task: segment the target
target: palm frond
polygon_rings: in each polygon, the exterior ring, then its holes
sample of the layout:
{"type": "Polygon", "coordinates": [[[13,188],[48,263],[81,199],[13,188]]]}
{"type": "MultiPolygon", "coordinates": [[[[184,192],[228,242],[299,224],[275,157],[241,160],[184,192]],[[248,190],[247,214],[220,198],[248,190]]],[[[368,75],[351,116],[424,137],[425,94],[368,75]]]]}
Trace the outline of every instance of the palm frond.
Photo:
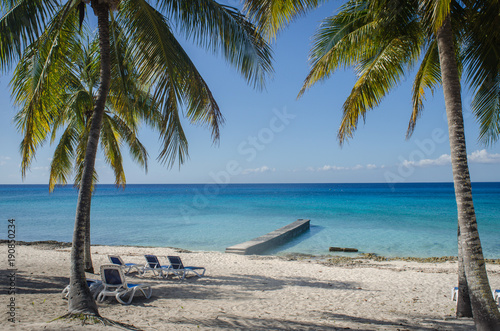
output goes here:
{"type": "Polygon", "coordinates": [[[498,140],[500,122],[500,40],[500,19],[498,15],[500,8],[500,3],[496,1],[473,1],[465,10],[465,19],[464,47],[462,51],[462,55],[465,68],[466,79],[474,95],[472,103],[472,109],[475,114],[480,126],[479,139],[486,144],[492,144],[498,140]]]}
{"type": "Polygon", "coordinates": [[[424,0],[420,2],[421,12],[425,22],[424,26],[430,27],[431,31],[436,32],[443,24],[445,20],[449,15],[451,11],[452,0],[424,0]]]}
{"type": "Polygon", "coordinates": [[[176,0],[158,1],[160,10],[169,18],[171,18],[188,37],[194,39],[203,48],[216,53],[220,50],[225,59],[239,71],[246,79],[250,83],[259,88],[264,87],[267,76],[272,73],[272,53],[270,47],[257,31],[253,24],[247,20],[245,16],[232,7],[222,5],[212,0],[188,1],[176,0]]]}
{"type": "Polygon", "coordinates": [[[436,40],[435,40],[430,43],[422,60],[418,71],[415,78],[412,90],[413,90],[412,97],[413,109],[406,135],[407,139],[411,136],[414,130],[417,121],[423,109],[423,102],[425,99],[425,89],[431,90],[432,95],[437,85],[441,83],[441,71],[439,61],[439,57],[436,40]]]}
{"type": "Polygon", "coordinates": [[[75,149],[79,135],[74,125],[69,125],[63,133],[55,150],[54,153],[50,168],[49,187],[49,191],[52,192],[57,184],[61,184],[63,185],[67,184],[69,176],[72,174],[73,168],[73,164],[75,157],[75,149]]]}
{"type": "Polygon", "coordinates": [[[146,172],[148,167],[147,165],[148,155],[146,149],[139,140],[135,132],[122,120],[118,117],[112,117],[114,130],[118,133],[123,142],[124,142],[128,145],[130,154],[134,161],[143,166],[146,172]]]}
{"type": "MultiPolygon", "coordinates": [[[[174,164],[175,158],[177,157],[179,161],[179,166],[184,163],[188,155],[188,143],[180,119],[179,113],[176,108],[174,109],[169,109],[164,117],[160,133],[163,147],[158,157],[159,160],[170,160],[167,165],[171,168],[174,164]]],[[[173,88],[168,88],[170,99],[175,98],[173,88]]]]}
{"type": "Polygon", "coordinates": [[[418,55],[414,48],[413,41],[401,39],[394,39],[381,48],[376,56],[371,57],[361,62],[357,69],[360,76],[343,106],[343,115],[340,127],[338,133],[338,138],[341,145],[349,138],[353,136],[360,118],[365,119],[366,112],[379,105],[383,97],[393,88],[397,85],[404,74],[409,61],[414,57],[418,55]]]}
{"type": "Polygon", "coordinates": [[[339,14],[328,18],[323,21],[314,36],[314,42],[310,54],[311,69],[299,93],[299,97],[309,88],[317,82],[328,78],[337,69],[343,67],[349,67],[358,63],[364,58],[374,54],[374,46],[373,36],[378,31],[379,25],[370,19],[366,7],[366,3],[355,1],[350,1],[341,7],[339,14]]]}
{"type": "Polygon", "coordinates": [[[295,19],[318,7],[325,0],[286,0],[282,1],[264,0],[245,0],[244,5],[244,11],[259,27],[266,37],[270,40],[274,39],[281,30],[295,19]]]}
{"type": "Polygon", "coordinates": [[[31,45],[27,49],[15,70],[11,82],[15,104],[19,105],[21,109],[15,118],[18,128],[24,136],[21,146],[22,162],[21,166],[23,178],[30,165],[37,148],[42,145],[50,131],[50,125],[53,120],[54,113],[61,104],[64,91],[61,87],[61,81],[62,73],[68,71],[71,64],[65,53],[71,44],[75,42],[74,15],[69,11],[70,7],[65,5],[58,13],[50,23],[46,31],[31,45]]]}
{"type": "Polygon", "coordinates": [[[16,59],[20,58],[23,51],[27,46],[37,39],[44,29],[46,24],[55,12],[58,7],[58,0],[10,0],[10,1],[0,1],[0,9],[2,17],[0,19],[0,70],[6,72],[16,59]]]}
{"type": "Polygon", "coordinates": [[[121,143],[120,142],[117,134],[114,127],[113,120],[106,112],[103,116],[101,132],[101,146],[104,153],[105,161],[110,165],[114,172],[115,176],[115,184],[118,186],[125,186],[126,182],[123,166],[123,160],[120,148],[121,143]]]}
{"type": "Polygon", "coordinates": [[[339,129],[338,136],[341,146],[347,138],[352,137],[360,118],[365,118],[366,112],[377,106],[388,92],[397,85],[405,73],[407,68],[411,67],[419,57],[424,38],[416,13],[417,3],[405,1],[392,1],[401,5],[390,6],[387,1],[362,1],[352,0],[342,6],[338,14],[323,21],[321,26],[314,38],[314,44],[310,54],[311,69],[300,92],[299,97],[309,88],[318,81],[326,79],[339,68],[355,67],[359,78],[343,106],[343,118],[339,129]]]}
{"type": "MultiPolygon", "coordinates": [[[[74,166],[75,168],[74,187],[80,187],[82,177],[84,168],[84,163],[87,146],[89,135],[89,131],[91,124],[90,120],[89,123],[84,127],[82,131],[80,131],[80,135],[78,139],[78,145],[76,149],[76,158],[74,166]]],[[[96,169],[94,168],[92,180],[92,192],[94,191],[96,183],[97,183],[99,178],[96,169]]]]}
{"type": "Polygon", "coordinates": [[[474,96],[472,103],[472,109],[479,123],[480,127],[479,139],[485,144],[489,145],[497,142],[500,136],[500,68],[497,72],[492,72],[490,76],[486,79],[484,81],[478,89],[474,96]]]}
{"type": "Polygon", "coordinates": [[[164,119],[162,128],[163,148],[159,159],[171,166],[175,163],[175,157],[179,159],[179,165],[183,162],[187,153],[187,143],[182,142],[185,138],[180,124],[178,112],[181,102],[185,102],[187,110],[186,115],[194,123],[208,124],[211,128],[214,141],[219,140],[219,127],[223,121],[219,108],[210,90],[190,59],[173,35],[164,17],[143,0],[131,2],[127,1],[122,2],[120,14],[117,19],[128,37],[135,41],[133,52],[133,59],[136,64],[142,80],[149,83],[152,87],[155,100],[161,107],[164,119]],[[177,142],[176,147],[167,146],[171,142],[177,142]]]}
{"type": "Polygon", "coordinates": [[[134,105],[133,100],[136,99],[136,94],[139,93],[136,89],[136,82],[139,78],[130,56],[130,51],[124,34],[120,27],[115,20],[111,12],[110,33],[111,55],[112,69],[111,67],[111,74],[113,78],[111,82],[109,100],[113,105],[113,109],[120,112],[121,116],[127,121],[128,125],[135,125],[136,121],[134,117],[134,105]]]}

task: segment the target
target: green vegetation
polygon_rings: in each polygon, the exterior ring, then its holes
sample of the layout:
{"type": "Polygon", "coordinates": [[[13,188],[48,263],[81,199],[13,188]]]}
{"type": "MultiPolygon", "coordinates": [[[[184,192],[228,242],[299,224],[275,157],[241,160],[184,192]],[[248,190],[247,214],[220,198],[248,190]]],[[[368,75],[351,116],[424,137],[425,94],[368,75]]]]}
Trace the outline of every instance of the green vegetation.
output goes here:
{"type": "MultiPolygon", "coordinates": [[[[360,119],[365,119],[367,112],[380,104],[384,96],[401,82],[411,69],[420,61],[413,89],[413,108],[407,133],[409,137],[422,110],[426,90],[432,91],[442,83],[448,121],[450,147],[458,214],[459,278],[459,294],[457,316],[473,316],[478,330],[500,329],[500,314],[492,296],[486,272],[473,204],[462,114],[460,71],[465,70],[470,86],[475,92],[473,106],[481,125],[480,137],[490,142],[495,141],[499,133],[500,117],[500,82],[499,31],[500,23],[498,19],[499,5],[498,1],[446,1],[438,0],[408,1],[390,0],[363,1],[351,0],[342,5],[338,13],[324,20],[314,36],[314,43],[310,53],[311,69],[298,96],[317,82],[328,78],[337,70],[343,68],[354,68],[358,79],[343,106],[343,115],[338,135],[340,145],[352,137],[360,119]]],[[[260,0],[245,0],[245,9],[271,39],[280,29],[297,17],[318,6],[322,2],[310,0],[290,0],[279,6],[273,2],[260,0]]]]}
{"type": "MultiPolygon", "coordinates": [[[[233,8],[221,5],[211,0],[196,2],[158,2],[154,8],[147,1],[115,0],[70,0],[61,2],[53,0],[1,0],[0,5],[2,16],[0,20],[0,68],[5,71],[20,59],[26,59],[28,64],[17,75],[26,78],[26,88],[15,98],[28,106],[19,120],[25,137],[22,144],[23,171],[28,169],[36,148],[42,144],[49,133],[71,117],[79,118],[87,112],[88,116],[70,127],[81,130],[67,135],[68,142],[61,145],[67,147],[76,146],[70,142],[83,137],[85,146],[74,150],[78,164],[79,192],[72,245],[69,303],[69,314],[99,316],[98,309],[85,281],[84,260],[85,233],[88,229],[92,191],[95,180],[95,161],[99,143],[103,144],[112,143],[107,147],[117,153],[117,130],[106,111],[106,106],[111,102],[116,110],[127,109],[126,118],[154,118],[157,111],[161,114],[158,127],[163,146],[159,159],[168,166],[183,163],[188,154],[187,140],[179,122],[182,110],[192,123],[203,124],[211,128],[213,140],[219,140],[219,127],[223,121],[221,112],[209,88],[172,32],[174,27],[200,46],[221,54],[253,86],[262,87],[267,75],[272,71],[270,47],[243,15],[233,8]],[[86,13],[88,3],[97,18],[100,69],[97,90],[91,110],[80,108],[80,117],[61,114],[58,106],[68,100],[58,90],[68,93],[75,82],[66,73],[70,72],[79,46],[77,36],[86,13]],[[147,86],[154,105],[150,114],[140,116],[130,104],[130,100],[137,101],[138,90],[128,84],[129,77],[137,80],[140,87],[147,86]],[[121,84],[116,90],[113,84],[121,84]],[[68,90],[60,88],[67,85],[68,90]]],[[[70,167],[73,151],[64,151],[61,146],[61,157],[54,167],[54,181],[65,182],[70,167]]],[[[108,161],[116,168],[117,182],[122,183],[124,179],[119,169],[120,162],[115,153],[108,161]]],[[[135,158],[145,161],[143,151],[133,136],[127,136],[136,148],[135,158]]],[[[90,82],[83,76],[80,81],[90,82]]]]}

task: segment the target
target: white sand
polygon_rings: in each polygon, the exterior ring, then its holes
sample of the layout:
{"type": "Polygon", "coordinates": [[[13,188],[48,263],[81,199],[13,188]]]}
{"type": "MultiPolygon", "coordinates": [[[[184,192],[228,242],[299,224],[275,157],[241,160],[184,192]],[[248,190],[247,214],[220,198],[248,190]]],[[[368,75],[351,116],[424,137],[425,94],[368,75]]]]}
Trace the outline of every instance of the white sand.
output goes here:
{"type": "MultiPolygon", "coordinates": [[[[289,261],[275,257],[242,256],[215,252],[177,252],[173,249],[93,246],[93,261],[97,273],[101,264],[108,263],[107,254],[118,254],[127,262],[144,263],[144,254],[157,254],[164,263],[163,256],[175,254],[181,256],[185,265],[204,266],[208,269],[204,278],[191,277],[181,282],[177,278],[157,279],[150,273],[140,277],[136,274],[126,277],[130,283],[146,283],[153,286],[153,296],[146,300],[139,292],[129,306],[121,305],[113,297],[98,305],[101,316],[133,325],[144,330],[216,330],[331,330],[347,328],[361,330],[473,330],[473,321],[469,319],[454,319],[456,303],[450,300],[451,288],[457,284],[456,263],[421,263],[400,261],[380,262],[364,260],[355,265],[327,265],[315,262],[289,261]]],[[[3,312],[0,330],[109,330],[113,328],[98,326],[80,327],[78,323],[65,321],[47,322],[66,313],[67,301],[61,298],[61,291],[69,282],[70,250],[17,245],[17,271],[16,319],[15,328],[3,312]]],[[[488,265],[490,283],[493,288],[500,288],[500,265],[488,265]]],[[[4,312],[11,296],[2,291],[1,300],[4,312]]],[[[2,261],[7,261],[5,245],[1,245],[2,261]]],[[[88,278],[100,278],[89,273],[88,278]]]]}

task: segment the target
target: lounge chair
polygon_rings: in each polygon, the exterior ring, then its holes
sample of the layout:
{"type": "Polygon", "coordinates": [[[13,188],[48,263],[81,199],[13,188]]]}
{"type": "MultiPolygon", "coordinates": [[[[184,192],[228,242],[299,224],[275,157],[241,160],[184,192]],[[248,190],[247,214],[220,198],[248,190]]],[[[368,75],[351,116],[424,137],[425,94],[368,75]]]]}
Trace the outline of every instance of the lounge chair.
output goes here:
{"type": "MultiPolygon", "coordinates": [[[[451,296],[451,300],[455,302],[458,298],[458,287],[453,287],[455,288],[452,288],[451,296]]],[[[500,307],[500,290],[497,289],[493,291],[494,300],[496,301],[497,305],[499,305],[500,307]]]]}
{"type": "Polygon", "coordinates": [[[124,273],[127,274],[131,271],[132,268],[135,268],[140,275],[143,271],[144,266],[140,264],[132,263],[124,263],[120,256],[114,255],[108,255],[108,257],[111,263],[122,266],[123,270],[124,268],[124,273]]]}
{"type": "Polygon", "coordinates": [[[205,267],[184,266],[180,257],[178,256],[167,256],[168,259],[170,263],[170,271],[177,275],[182,281],[186,276],[189,272],[195,273],[194,274],[199,277],[203,277],[206,270],[205,267]],[[202,270],[201,274],[196,270],[202,270]],[[182,273],[182,278],[181,276],[182,273]]]}
{"type": "Polygon", "coordinates": [[[453,287],[451,291],[451,301],[457,301],[458,297],[458,287],[453,287]]]}
{"type": "MultiPolygon", "coordinates": [[[[99,280],[91,279],[87,279],[87,284],[94,298],[95,300],[102,289],[103,287],[103,283],[99,280]]],[[[63,299],[67,299],[69,295],[70,285],[68,285],[63,289],[62,293],[62,297],[63,299]]]]}
{"type": "Polygon", "coordinates": [[[156,275],[163,277],[167,277],[170,266],[162,266],[159,261],[156,255],[144,255],[147,262],[143,269],[143,274],[147,271],[151,270],[155,276],[156,275]]]}
{"type": "Polygon", "coordinates": [[[103,302],[106,296],[114,296],[119,303],[126,304],[130,304],[137,290],[141,291],[148,300],[151,297],[152,289],[149,285],[141,284],[132,284],[126,282],[122,266],[112,264],[107,265],[101,265],[100,270],[103,286],[103,288],[100,292],[97,298],[97,302],[103,302]],[[121,300],[125,295],[129,295],[128,301],[121,300]]]}

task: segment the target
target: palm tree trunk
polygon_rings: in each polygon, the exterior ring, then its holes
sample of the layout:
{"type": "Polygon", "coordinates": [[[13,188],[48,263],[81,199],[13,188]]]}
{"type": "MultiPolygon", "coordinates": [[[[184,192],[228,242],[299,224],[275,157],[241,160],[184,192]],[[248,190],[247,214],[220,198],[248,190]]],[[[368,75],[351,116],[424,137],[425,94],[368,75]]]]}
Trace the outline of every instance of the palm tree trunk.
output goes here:
{"type": "Polygon", "coordinates": [[[99,37],[99,41],[101,56],[100,85],[96,102],[92,117],[92,121],[87,146],[84,162],[84,167],[80,187],[77,205],[73,238],[73,244],[71,254],[70,286],[69,301],[69,313],[80,314],[99,315],[97,306],[91,294],[86,282],[86,278],[84,268],[84,246],[87,215],[90,215],[90,205],[92,189],[92,181],[98,144],[105,104],[110,85],[110,55],[109,32],[109,9],[108,4],[102,3],[98,0],[92,0],[92,7],[98,20],[99,37]]]}
{"type": "MultiPolygon", "coordinates": [[[[92,273],[94,273],[94,270],[91,255],[91,248],[90,227],[90,212],[91,210],[90,205],[88,209],[88,214],[86,215],[86,219],[85,224],[86,222],[85,231],[84,252],[84,268],[85,272],[92,273]]],[[[91,204],[91,196],[88,201],[89,201],[89,205],[91,204]]]]}
{"type": "Polygon", "coordinates": [[[461,89],[452,34],[451,21],[449,16],[438,30],[436,36],[438,44],[441,72],[448,124],[452,166],[458,215],[458,222],[461,236],[462,254],[474,319],[477,330],[500,330],[500,314],[492,295],[487,276],[477,225],[473,203],[471,185],[467,157],[461,99],[461,89]]]}
{"type": "Polygon", "coordinates": [[[467,278],[465,272],[465,267],[464,265],[462,244],[460,232],[460,227],[458,227],[457,235],[458,249],[458,289],[457,304],[456,317],[473,317],[472,309],[470,299],[469,292],[467,284],[467,278]]]}

